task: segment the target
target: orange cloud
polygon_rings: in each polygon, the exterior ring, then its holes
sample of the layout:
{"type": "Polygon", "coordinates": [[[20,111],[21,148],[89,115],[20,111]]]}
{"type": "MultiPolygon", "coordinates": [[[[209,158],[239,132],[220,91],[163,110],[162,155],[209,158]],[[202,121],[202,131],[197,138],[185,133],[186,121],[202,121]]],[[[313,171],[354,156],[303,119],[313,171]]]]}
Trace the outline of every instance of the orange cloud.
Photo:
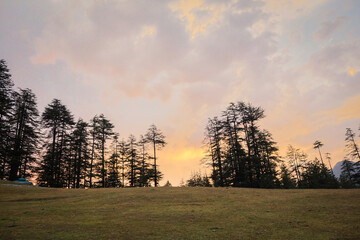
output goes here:
{"type": "Polygon", "coordinates": [[[179,12],[179,18],[187,21],[187,28],[191,33],[191,39],[195,38],[197,34],[202,33],[202,34],[206,33],[208,26],[217,22],[220,18],[225,9],[224,5],[219,6],[214,4],[210,5],[205,5],[202,0],[181,0],[171,4],[170,7],[173,11],[179,12]],[[196,11],[200,11],[205,14],[201,17],[196,14],[196,11]]]}

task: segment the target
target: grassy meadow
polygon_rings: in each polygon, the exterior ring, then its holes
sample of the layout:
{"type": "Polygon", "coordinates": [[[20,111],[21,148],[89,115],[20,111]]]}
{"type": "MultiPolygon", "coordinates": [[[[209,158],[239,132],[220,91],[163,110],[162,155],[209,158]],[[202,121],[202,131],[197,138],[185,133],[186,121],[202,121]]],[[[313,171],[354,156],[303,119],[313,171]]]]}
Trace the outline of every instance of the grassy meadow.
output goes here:
{"type": "Polygon", "coordinates": [[[344,190],[282,190],[231,188],[163,188],[91,189],[54,189],[48,188],[15,186],[3,181],[0,185],[0,239],[187,239],[360,239],[360,189],[344,190]]]}

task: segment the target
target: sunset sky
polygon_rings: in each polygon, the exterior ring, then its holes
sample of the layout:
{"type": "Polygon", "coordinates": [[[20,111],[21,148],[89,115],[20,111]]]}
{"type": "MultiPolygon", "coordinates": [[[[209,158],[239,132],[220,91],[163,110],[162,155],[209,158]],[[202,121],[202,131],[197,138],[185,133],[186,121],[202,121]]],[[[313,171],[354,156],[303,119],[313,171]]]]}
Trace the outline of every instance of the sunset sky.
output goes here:
{"type": "Polygon", "coordinates": [[[207,119],[221,113],[230,102],[245,101],[264,108],[266,116],[261,122],[261,126],[272,133],[280,148],[280,154],[284,156],[289,143],[302,149],[313,159],[317,153],[312,147],[314,140],[323,141],[323,152],[331,152],[333,166],[344,157],[345,128],[349,127],[359,133],[360,119],[360,0],[256,0],[209,1],[195,0],[157,1],[67,0],[36,0],[17,1],[11,0],[0,0],[0,58],[6,60],[13,76],[16,87],[31,88],[37,96],[40,113],[53,98],[59,98],[69,108],[76,118],[90,119],[96,114],[102,113],[113,122],[121,138],[127,138],[130,133],[136,136],[143,134],[152,123],[156,124],[167,138],[168,145],[159,154],[159,168],[164,174],[164,183],[167,179],[174,185],[189,178],[192,171],[203,169],[200,162],[204,155],[202,140],[207,119]]]}

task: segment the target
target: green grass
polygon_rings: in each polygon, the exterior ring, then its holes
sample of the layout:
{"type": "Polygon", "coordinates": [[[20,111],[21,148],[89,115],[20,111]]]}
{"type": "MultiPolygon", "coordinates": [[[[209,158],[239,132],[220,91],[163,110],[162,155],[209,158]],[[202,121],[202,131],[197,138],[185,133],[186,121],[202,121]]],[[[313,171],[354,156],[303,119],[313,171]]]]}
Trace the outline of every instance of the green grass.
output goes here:
{"type": "Polygon", "coordinates": [[[360,190],[276,190],[232,188],[155,188],[111,189],[92,189],[88,190],[62,189],[11,186],[2,182],[0,186],[0,239],[186,239],[360,239],[360,190]]]}

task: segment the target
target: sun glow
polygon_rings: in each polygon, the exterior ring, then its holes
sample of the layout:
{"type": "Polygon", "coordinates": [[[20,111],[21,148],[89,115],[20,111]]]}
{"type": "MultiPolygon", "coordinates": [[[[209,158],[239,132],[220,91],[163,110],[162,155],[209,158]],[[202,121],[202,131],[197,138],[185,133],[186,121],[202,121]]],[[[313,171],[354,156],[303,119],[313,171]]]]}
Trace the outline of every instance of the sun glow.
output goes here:
{"type": "Polygon", "coordinates": [[[357,70],[353,68],[351,68],[348,70],[348,74],[351,76],[354,76],[357,72],[357,70]]]}
{"type": "Polygon", "coordinates": [[[170,159],[170,158],[174,161],[187,161],[200,160],[204,158],[205,157],[205,153],[203,149],[202,148],[188,147],[187,148],[179,149],[175,155],[174,152],[171,152],[170,156],[167,156],[165,157],[170,159]]]}

